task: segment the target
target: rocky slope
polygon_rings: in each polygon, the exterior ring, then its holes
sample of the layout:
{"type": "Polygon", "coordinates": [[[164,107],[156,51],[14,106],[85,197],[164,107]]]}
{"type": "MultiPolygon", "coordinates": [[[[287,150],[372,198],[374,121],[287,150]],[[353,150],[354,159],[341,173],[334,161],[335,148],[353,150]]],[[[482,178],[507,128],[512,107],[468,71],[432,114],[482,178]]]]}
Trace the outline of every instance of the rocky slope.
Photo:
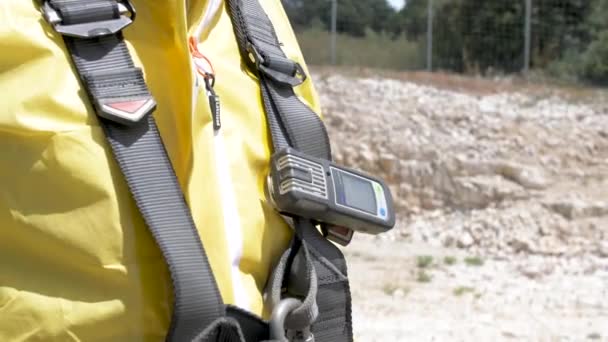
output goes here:
{"type": "MultiPolygon", "coordinates": [[[[451,267],[435,267],[428,271],[450,283],[468,283],[472,288],[500,286],[505,275],[522,281],[507,282],[506,289],[499,294],[490,291],[488,309],[497,300],[517,291],[534,295],[535,290],[521,290],[534,284],[543,291],[543,280],[556,286],[556,301],[568,309],[577,301],[559,297],[565,290],[558,286],[565,278],[575,282],[578,277],[590,277],[594,287],[587,294],[600,297],[596,313],[608,325],[608,278],[598,284],[593,281],[608,273],[608,92],[523,85],[502,80],[498,81],[453,79],[449,76],[410,77],[404,73],[388,77],[350,76],[342,72],[318,70],[312,75],[321,98],[332,141],[334,157],[338,162],[380,175],[389,181],[399,210],[399,225],[390,233],[372,240],[362,237],[363,243],[388,243],[395,248],[406,245],[425,246],[481,257],[488,261],[483,267],[465,272],[454,272],[451,267]],[[482,269],[489,275],[478,276],[482,269]]],[[[355,255],[351,268],[364,267],[373,256],[362,257],[355,255]]],[[[554,313],[549,305],[544,312],[554,313]]],[[[506,335],[520,336],[513,331],[506,335]]]]}

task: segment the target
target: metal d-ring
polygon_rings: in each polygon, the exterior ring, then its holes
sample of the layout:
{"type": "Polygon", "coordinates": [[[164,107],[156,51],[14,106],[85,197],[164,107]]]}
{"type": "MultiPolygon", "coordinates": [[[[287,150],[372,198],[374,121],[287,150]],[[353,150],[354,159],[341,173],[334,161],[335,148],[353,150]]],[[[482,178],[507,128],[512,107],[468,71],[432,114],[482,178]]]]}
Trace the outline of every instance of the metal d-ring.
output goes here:
{"type": "Polygon", "coordinates": [[[300,300],[293,298],[287,298],[280,301],[273,310],[270,320],[270,337],[272,341],[289,342],[314,342],[314,338],[310,331],[310,327],[305,329],[288,338],[286,334],[285,323],[287,316],[303,304],[300,300]]]}

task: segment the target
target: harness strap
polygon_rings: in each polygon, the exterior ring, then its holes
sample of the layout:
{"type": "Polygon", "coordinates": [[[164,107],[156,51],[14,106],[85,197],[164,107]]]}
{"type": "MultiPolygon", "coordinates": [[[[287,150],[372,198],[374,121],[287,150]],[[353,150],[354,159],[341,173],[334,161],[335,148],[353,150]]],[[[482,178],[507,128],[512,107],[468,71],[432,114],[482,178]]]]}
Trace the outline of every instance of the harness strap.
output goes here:
{"type": "MultiPolygon", "coordinates": [[[[305,82],[306,76],[301,66],[287,57],[282,50],[273,26],[258,0],[227,0],[228,6],[239,48],[250,69],[258,74],[266,116],[271,135],[274,151],[286,147],[292,147],[311,156],[331,160],[331,152],[329,140],[325,126],[316,113],[300,100],[295,93],[293,87],[305,82]]],[[[287,328],[301,327],[303,321],[316,320],[311,329],[316,341],[352,341],[351,297],[344,257],[338,248],[324,238],[310,221],[295,218],[294,223],[296,233],[290,248],[280,260],[269,283],[269,298],[274,305],[286,295],[282,289],[287,289],[287,295],[304,299],[302,307],[295,309],[286,322],[287,328]],[[306,300],[317,286],[315,303],[306,300]],[[307,265],[313,266],[312,272],[307,265]]]]}
{"type": "Polygon", "coordinates": [[[329,140],[325,126],[318,116],[296,96],[293,87],[302,83],[307,78],[301,66],[287,57],[282,50],[273,26],[260,4],[257,0],[227,0],[238,44],[242,54],[252,70],[258,71],[259,75],[266,114],[269,122],[274,149],[278,150],[283,147],[291,146],[309,155],[320,158],[331,159],[331,150],[329,140]]]}
{"type": "MultiPolygon", "coordinates": [[[[141,69],[135,67],[122,36],[120,30],[133,21],[136,12],[129,3],[112,0],[48,0],[43,3],[45,16],[63,36],[83,85],[94,107],[112,150],[138,208],[161,250],[170,272],[174,296],[172,320],[166,341],[191,341],[201,334],[205,328],[218,325],[225,316],[225,309],[205,252],[190,212],[163,144],[154,119],[150,113],[155,109],[155,103],[144,81],[141,69]],[[119,7],[127,8],[131,16],[124,15],[119,7]],[[118,23],[122,23],[122,27],[116,30],[118,23]]],[[[216,334],[238,341],[242,336],[225,327],[228,322],[216,334]]]]}

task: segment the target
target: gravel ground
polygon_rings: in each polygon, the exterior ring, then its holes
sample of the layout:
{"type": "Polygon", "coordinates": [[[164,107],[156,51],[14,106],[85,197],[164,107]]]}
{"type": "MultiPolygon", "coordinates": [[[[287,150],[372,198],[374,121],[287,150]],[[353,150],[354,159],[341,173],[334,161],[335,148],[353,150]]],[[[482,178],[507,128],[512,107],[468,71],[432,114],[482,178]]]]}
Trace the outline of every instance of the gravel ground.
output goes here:
{"type": "Polygon", "coordinates": [[[570,89],[521,83],[511,80],[483,80],[437,74],[409,73],[372,76],[365,72],[319,69],[312,73],[322,100],[336,161],[381,175],[389,181],[399,210],[399,223],[391,233],[376,237],[357,236],[353,245],[345,250],[349,258],[353,291],[355,330],[358,341],[483,341],[488,340],[561,341],[608,340],[608,92],[590,89],[570,89]]]}
{"type": "Polygon", "coordinates": [[[490,258],[469,258],[463,251],[429,247],[428,245],[361,237],[346,251],[349,262],[354,307],[353,316],[357,341],[561,341],[608,340],[608,268],[587,274],[555,272],[540,278],[530,278],[518,271],[517,260],[497,260],[490,258]],[[419,267],[417,260],[433,257],[432,265],[419,267]],[[483,265],[471,264],[472,260],[483,260],[483,265]],[[456,264],[446,265],[446,257],[449,262],[454,258],[456,264]]]}

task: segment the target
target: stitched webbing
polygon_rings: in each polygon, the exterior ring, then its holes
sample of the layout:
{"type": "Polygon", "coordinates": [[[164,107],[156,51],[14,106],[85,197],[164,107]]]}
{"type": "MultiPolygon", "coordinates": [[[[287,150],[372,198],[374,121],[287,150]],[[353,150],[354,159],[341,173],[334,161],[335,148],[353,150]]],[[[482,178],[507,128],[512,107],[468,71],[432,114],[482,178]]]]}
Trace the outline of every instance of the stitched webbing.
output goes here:
{"type": "MultiPolygon", "coordinates": [[[[227,0],[235,33],[242,54],[252,70],[257,71],[261,85],[261,92],[274,150],[289,146],[307,154],[320,158],[331,159],[330,145],[325,126],[318,116],[298,98],[293,89],[294,80],[297,76],[299,65],[286,57],[281,48],[272,24],[257,0],[227,0]]],[[[351,299],[345,260],[339,249],[322,237],[309,220],[295,220],[296,235],[294,239],[302,239],[305,243],[301,244],[298,253],[299,258],[286,258],[295,244],[282,257],[269,284],[270,298],[275,303],[280,299],[283,282],[287,284],[287,293],[303,298],[308,296],[301,292],[302,287],[318,285],[315,305],[308,305],[306,310],[294,310],[298,317],[291,323],[292,327],[299,325],[307,317],[313,316],[318,304],[319,315],[312,327],[316,341],[352,341],[351,299]],[[303,263],[297,275],[289,271],[298,260],[303,263]],[[307,267],[310,260],[315,269],[313,273],[308,272],[307,267]],[[317,277],[316,282],[309,282],[311,274],[317,277]],[[289,259],[293,264],[287,265],[289,259]]]]}
{"type": "Polygon", "coordinates": [[[279,74],[289,78],[294,78],[299,66],[284,55],[272,24],[257,0],[229,0],[228,3],[235,32],[241,52],[246,60],[250,61],[252,52],[250,47],[254,48],[261,56],[264,61],[259,61],[258,70],[267,70],[260,73],[260,80],[262,84],[264,99],[264,105],[270,126],[275,150],[282,146],[286,141],[293,147],[312,156],[331,160],[331,152],[329,140],[324,124],[316,114],[297,97],[291,84],[279,82],[272,79],[272,75],[279,74]]]}
{"type": "MultiPolygon", "coordinates": [[[[170,330],[166,341],[191,341],[207,327],[225,315],[225,310],[206,255],[188,207],[152,116],[147,115],[129,126],[101,118],[100,122],[138,208],[161,250],[169,269],[173,285],[174,303],[170,330]]],[[[109,103],[125,105],[126,101],[143,100],[134,104],[153,101],[139,69],[135,67],[120,33],[91,39],[64,37],[79,75],[96,110],[100,116],[101,104],[109,103]]],[[[68,25],[114,19],[119,16],[115,0],[49,0],[50,5],[62,15],[62,25],[68,25]]],[[[224,336],[239,336],[224,332],[224,336]]]]}

